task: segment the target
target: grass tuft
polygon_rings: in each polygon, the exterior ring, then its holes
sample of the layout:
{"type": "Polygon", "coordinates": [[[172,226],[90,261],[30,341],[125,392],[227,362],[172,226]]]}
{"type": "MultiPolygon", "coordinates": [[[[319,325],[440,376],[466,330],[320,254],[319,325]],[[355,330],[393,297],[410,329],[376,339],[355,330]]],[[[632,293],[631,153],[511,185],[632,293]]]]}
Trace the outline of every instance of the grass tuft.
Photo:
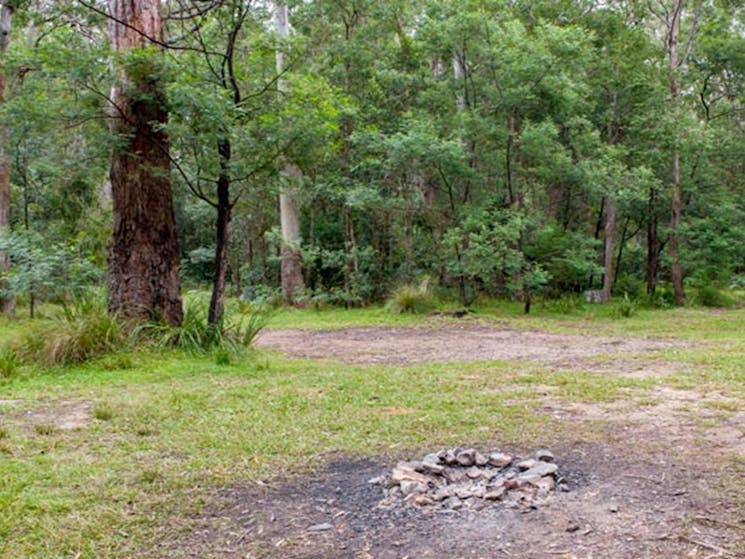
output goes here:
{"type": "Polygon", "coordinates": [[[20,368],[20,360],[15,351],[8,349],[0,349],[0,378],[10,378],[16,376],[20,368]]]}
{"type": "Polygon", "coordinates": [[[92,413],[94,418],[101,421],[107,421],[112,420],[115,414],[112,406],[106,402],[100,402],[94,406],[92,413]]]}
{"type": "Polygon", "coordinates": [[[416,286],[409,284],[401,286],[392,293],[386,304],[386,310],[391,313],[396,314],[408,313],[415,314],[423,314],[432,310],[435,306],[435,302],[430,290],[429,279],[425,278],[420,284],[416,286]]]}

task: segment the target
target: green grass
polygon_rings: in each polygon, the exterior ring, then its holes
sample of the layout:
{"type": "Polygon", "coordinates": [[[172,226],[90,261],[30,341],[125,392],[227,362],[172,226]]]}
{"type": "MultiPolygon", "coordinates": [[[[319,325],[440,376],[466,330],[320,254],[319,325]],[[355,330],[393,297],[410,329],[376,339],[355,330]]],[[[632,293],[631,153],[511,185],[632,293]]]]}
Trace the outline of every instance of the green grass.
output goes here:
{"type": "MultiPolygon", "coordinates": [[[[664,379],[635,379],[577,371],[555,371],[533,365],[502,362],[363,367],[282,358],[275,353],[255,351],[225,359],[170,349],[122,352],[106,355],[84,364],[44,369],[25,365],[12,376],[0,377],[1,398],[23,403],[0,405],[0,558],[71,558],[146,557],[148,546],[196,512],[222,487],[320,466],[326,453],[340,451],[353,455],[398,455],[409,450],[467,443],[542,444],[562,435],[579,437],[576,424],[565,426],[547,414],[535,413],[545,396],[560,402],[654,404],[647,392],[658,385],[721,393],[745,400],[745,310],[708,311],[693,308],[659,311],[641,309],[633,317],[617,319],[609,308],[590,307],[566,313],[537,309],[535,314],[524,318],[518,306],[490,302],[466,320],[497,321],[510,328],[626,336],[669,337],[691,342],[686,348],[655,353],[654,359],[687,365],[684,371],[664,379]],[[55,411],[78,407],[89,409],[90,418],[80,429],[66,430],[56,426],[55,411]]],[[[429,326],[458,320],[390,313],[381,308],[346,310],[281,310],[273,318],[272,327],[337,328],[353,326],[429,326]]],[[[26,320],[0,322],[2,340],[20,339],[32,324],[26,320]]],[[[708,404],[714,411],[733,412],[740,408],[734,402],[708,404]]]]}

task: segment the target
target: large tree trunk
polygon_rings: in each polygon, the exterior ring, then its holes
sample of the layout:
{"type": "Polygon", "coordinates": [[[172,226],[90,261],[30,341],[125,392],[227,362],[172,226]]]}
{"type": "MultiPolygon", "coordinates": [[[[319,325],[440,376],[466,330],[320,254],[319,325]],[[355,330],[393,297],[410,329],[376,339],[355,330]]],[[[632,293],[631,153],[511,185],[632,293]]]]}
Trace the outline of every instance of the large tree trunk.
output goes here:
{"type": "MultiPolygon", "coordinates": [[[[296,295],[304,289],[300,248],[301,240],[299,204],[297,198],[298,190],[302,183],[302,170],[296,165],[288,161],[281,175],[283,179],[279,197],[280,219],[282,240],[281,261],[281,284],[284,302],[289,305],[294,304],[296,295]]],[[[276,29],[279,36],[284,39],[289,36],[289,26],[287,5],[285,1],[276,1],[275,6],[276,10],[275,15],[276,29]]],[[[277,72],[281,76],[284,70],[284,58],[281,50],[276,51],[276,64],[277,72]]],[[[287,87],[281,78],[278,83],[279,92],[285,91],[287,87]]]]}
{"type": "MultiPolygon", "coordinates": [[[[159,319],[178,326],[182,321],[183,315],[178,268],[178,248],[173,206],[168,137],[160,126],[168,121],[163,83],[157,77],[160,70],[154,53],[150,53],[145,68],[139,67],[136,74],[121,70],[122,86],[111,91],[114,104],[113,131],[119,135],[121,142],[112,155],[110,173],[113,203],[113,233],[108,274],[108,310],[124,319],[146,320],[159,319]]],[[[151,40],[161,40],[160,0],[111,0],[112,23],[110,28],[113,47],[118,53],[149,45],[151,40]]]]}
{"type": "MultiPolygon", "coordinates": [[[[676,145],[673,152],[671,171],[672,186],[671,199],[671,218],[670,227],[669,250],[671,261],[671,275],[673,286],[675,304],[682,305],[685,301],[685,294],[683,284],[683,276],[680,263],[679,246],[679,226],[682,208],[680,178],[680,157],[679,150],[676,145]]],[[[680,84],[677,77],[679,64],[678,53],[678,45],[682,7],[682,0],[674,0],[669,30],[670,87],[674,111],[677,117],[679,110],[680,84]]]]}
{"type": "MultiPolygon", "coordinates": [[[[11,173],[10,160],[6,152],[8,131],[3,129],[0,133],[0,235],[7,233],[9,229],[10,219],[10,178],[11,173]]],[[[9,43],[12,19],[14,8],[5,0],[0,8],[0,56],[4,59],[9,43]]],[[[10,270],[9,256],[4,252],[0,251],[0,292],[7,288],[7,282],[1,277],[10,270]]],[[[0,296],[0,313],[7,314],[12,314],[15,308],[14,299],[10,294],[6,296],[0,296]]],[[[0,76],[0,104],[4,104],[8,80],[7,76],[3,72],[0,76]]]]}

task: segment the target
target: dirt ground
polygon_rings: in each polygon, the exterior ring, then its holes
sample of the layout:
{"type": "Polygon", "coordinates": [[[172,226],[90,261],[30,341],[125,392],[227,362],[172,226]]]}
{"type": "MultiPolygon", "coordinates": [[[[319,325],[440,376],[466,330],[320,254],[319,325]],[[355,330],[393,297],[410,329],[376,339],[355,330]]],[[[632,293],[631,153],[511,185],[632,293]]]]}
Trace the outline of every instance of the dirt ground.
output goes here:
{"type": "MultiPolygon", "coordinates": [[[[704,395],[663,386],[653,389],[646,405],[629,408],[629,402],[601,404],[567,403],[546,395],[535,412],[548,414],[567,428],[551,448],[571,491],[554,493],[538,509],[494,506],[481,511],[432,512],[408,506],[385,509],[377,506],[382,497],[382,488],[367,481],[390,470],[398,459],[413,458],[438,449],[428,448],[403,456],[358,460],[341,455],[328,458],[326,465],[315,475],[220,490],[199,517],[187,519],[188,535],[164,539],[148,556],[233,559],[360,559],[470,558],[485,559],[644,559],[745,557],[745,520],[741,482],[745,473],[745,413],[722,414],[717,403],[728,403],[727,394],[704,395]]],[[[667,340],[591,337],[504,330],[471,324],[430,329],[360,328],[331,332],[265,331],[256,345],[277,349],[297,357],[333,359],[357,364],[403,364],[439,361],[510,360],[636,376],[655,376],[674,373],[676,368],[655,358],[654,351],[683,344],[667,340]]],[[[536,448],[505,449],[481,442],[480,450],[506,450],[526,457],[536,448]]]]}
{"type": "MultiPolygon", "coordinates": [[[[685,346],[683,342],[668,340],[640,338],[620,338],[563,334],[552,334],[535,330],[509,330],[476,323],[466,322],[431,328],[381,328],[373,327],[326,331],[290,330],[264,330],[255,340],[256,347],[276,349],[295,357],[318,359],[332,359],[353,364],[412,364],[434,362],[500,361],[528,361],[539,364],[570,368],[580,365],[587,371],[587,366],[605,368],[604,360],[612,360],[614,369],[619,370],[618,360],[624,361],[623,372],[630,373],[636,369],[628,361],[628,356],[651,355],[656,351],[685,346]]],[[[644,365],[649,368],[649,359],[644,365]]]]}

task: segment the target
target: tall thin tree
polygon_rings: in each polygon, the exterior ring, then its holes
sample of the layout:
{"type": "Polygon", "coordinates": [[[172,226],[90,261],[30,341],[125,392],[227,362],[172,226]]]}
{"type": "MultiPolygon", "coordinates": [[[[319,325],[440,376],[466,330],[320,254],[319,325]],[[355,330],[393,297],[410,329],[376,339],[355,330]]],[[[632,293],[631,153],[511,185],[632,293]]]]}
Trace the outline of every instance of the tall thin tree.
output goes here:
{"type": "MultiPolygon", "coordinates": [[[[8,131],[4,129],[0,131],[0,236],[9,230],[10,220],[10,189],[11,169],[10,160],[6,151],[7,145],[8,131]]],[[[5,0],[0,4],[0,56],[4,59],[8,49],[10,38],[12,19],[15,10],[13,1],[5,0]]],[[[0,313],[7,314],[13,313],[15,306],[13,297],[9,294],[4,295],[0,294],[0,313]]],[[[1,275],[8,272],[10,268],[9,256],[4,252],[0,250],[0,290],[7,287],[1,275]]],[[[4,103],[8,82],[8,77],[5,71],[0,71],[0,104],[4,103]]]]}
{"type": "MultiPolygon", "coordinates": [[[[671,277],[673,285],[675,304],[682,305],[685,301],[685,294],[683,284],[683,275],[680,260],[679,226],[682,208],[681,189],[680,152],[676,142],[673,151],[671,169],[671,215],[669,245],[669,251],[671,262],[671,277]]],[[[670,88],[674,112],[676,116],[679,112],[680,100],[680,85],[678,77],[680,64],[678,50],[681,16],[683,8],[683,0],[674,0],[668,26],[668,49],[670,72],[670,88]]]]}
{"type": "Polygon", "coordinates": [[[126,319],[161,319],[175,325],[182,323],[183,315],[178,268],[178,252],[170,171],[169,139],[163,127],[168,118],[158,45],[162,43],[161,0],[110,0],[110,32],[112,45],[126,62],[118,66],[120,82],[112,91],[113,121],[112,128],[121,141],[112,154],[110,172],[113,203],[113,235],[108,271],[108,309],[126,319]]]}
{"type": "MultiPolygon", "coordinates": [[[[279,196],[280,219],[282,240],[281,257],[281,282],[283,297],[286,304],[294,304],[297,293],[304,288],[300,247],[301,239],[299,206],[297,198],[298,189],[302,182],[303,174],[299,166],[291,161],[287,161],[281,174],[281,188],[279,196]]],[[[282,39],[286,39],[289,35],[289,23],[287,2],[280,0],[275,3],[275,23],[278,36],[282,39]]],[[[276,66],[279,77],[285,72],[284,63],[284,54],[281,48],[276,50],[276,66]]],[[[280,94],[287,91],[287,84],[281,77],[278,81],[278,89],[280,94]]]]}

